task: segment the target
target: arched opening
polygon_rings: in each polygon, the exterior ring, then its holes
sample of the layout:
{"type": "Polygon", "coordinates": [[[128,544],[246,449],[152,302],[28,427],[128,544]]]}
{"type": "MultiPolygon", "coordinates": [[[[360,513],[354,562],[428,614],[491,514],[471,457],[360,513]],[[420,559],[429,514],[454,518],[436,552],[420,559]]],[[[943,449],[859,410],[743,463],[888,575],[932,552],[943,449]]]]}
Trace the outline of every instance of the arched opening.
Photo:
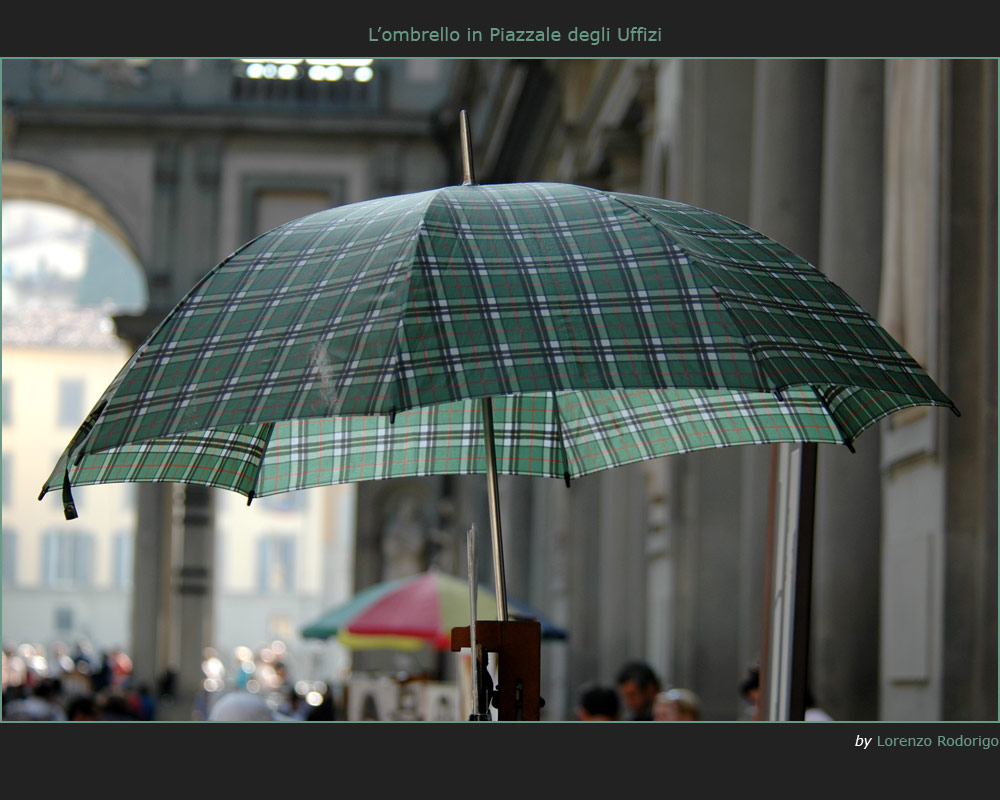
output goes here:
{"type": "MultiPolygon", "coordinates": [[[[160,581],[174,574],[183,539],[175,539],[170,521],[160,531],[143,485],[126,483],[73,487],[80,518],[69,524],[64,520],[59,492],[50,492],[38,503],[39,489],[75,430],[128,358],[136,342],[122,342],[122,320],[142,316],[147,307],[147,279],[128,233],[93,192],[54,170],[27,163],[3,161],[3,627],[5,652],[19,649],[54,660],[87,653],[97,665],[103,653],[123,652],[135,657],[135,676],[166,676],[163,667],[177,670],[179,630],[188,622],[174,588],[162,589],[160,581]],[[137,635],[135,619],[145,620],[149,641],[137,635]]],[[[346,599],[353,563],[353,487],[331,487],[302,496],[265,497],[249,509],[241,496],[220,492],[214,503],[217,552],[204,560],[213,573],[211,612],[217,621],[213,634],[226,669],[218,686],[216,673],[206,673],[205,692],[212,693],[250,679],[246,660],[230,661],[236,641],[261,662],[254,667],[259,690],[271,692],[286,675],[273,670],[263,656],[277,644],[294,643],[283,658],[288,665],[298,663],[308,678],[340,678],[349,671],[350,655],[336,642],[296,642],[298,626],[332,603],[346,599]],[[319,569],[310,556],[321,546],[334,553],[319,569]],[[323,538],[334,525],[338,532],[333,542],[323,538]],[[268,645],[260,650],[263,631],[268,645]]],[[[182,508],[182,493],[168,489],[161,498],[164,508],[182,508]]]]}
{"type": "Polygon", "coordinates": [[[127,234],[99,199],[78,183],[46,167],[4,160],[3,165],[2,243],[3,523],[3,625],[5,653],[13,642],[71,676],[79,673],[64,666],[88,659],[96,670],[104,653],[114,661],[128,645],[132,594],[136,495],[135,486],[83,487],[74,499],[87,510],[81,526],[65,526],[57,496],[37,500],[39,488],[77,427],[131,354],[131,347],[116,336],[112,315],[142,313],[148,302],[147,280],[127,234]]]}
{"type": "Polygon", "coordinates": [[[100,200],[83,187],[56,171],[26,162],[3,161],[3,305],[5,310],[27,305],[67,308],[100,308],[106,313],[138,313],[146,308],[148,297],[145,275],[129,237],[100,200]]]}

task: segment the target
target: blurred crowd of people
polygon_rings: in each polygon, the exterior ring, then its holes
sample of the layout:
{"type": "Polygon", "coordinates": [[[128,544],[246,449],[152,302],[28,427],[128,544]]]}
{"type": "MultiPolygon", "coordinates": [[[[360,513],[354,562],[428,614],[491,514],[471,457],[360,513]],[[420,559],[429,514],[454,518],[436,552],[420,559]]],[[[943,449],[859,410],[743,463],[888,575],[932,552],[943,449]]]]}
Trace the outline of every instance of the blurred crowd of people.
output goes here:
{"type": "MultiPolygon", "coordinates": [[[[617,676],[617,686],[589,683],[583,686],[578,693],[575,714],[577,721],[696,721],[702,718],[701,702],[697,694],[689,689],[681,687],[663,688],[659,677],[649,664],[640,660],[632,660],[623,665],[617,676]]],[[[738,687],[738,693],[744,704],[743,718],[747,720],[760,720],[760,666],[756,662],[751,664],[738,687]]],[[[804,721],[831,721],[832,717],[819,707],[811,692],[807,688],[804,721]]]]}
{"type": "Polygon", "coordinates": [[[40,645],[25,643],[16,645],[5,642],[2,651],[2,716],[5,721],[148,721],[156,719],[156,706],[150,686],[135,684],[132,679],[132,662],[128,655],[118,648],[96,653],[85,639],[70,647],[58,643],[49,650],[40,645]]]}
{"type": "MultiPolygon", "coordinates": [[[[96,653],[85,639],[71,647],[57,644],[48,649],[36,644],[2,645],[3,721],[156,721],[160,704],[173,702],[175,675],[168,670],[154,687],[134,682],[131,658],[119,648],[96,653]]],[[[202,667],[205,677],[204,688],[196,703],[195,718],[224,721],[328,721],[347,718],[343,699],[334,688],[318,681],[291,682],[278,642],[255,653],[246,648],[237,648],[234,667],[228,669],[214,651],[207,652],[202,667]]],[[[679,686],[664,687],[654,669],[645,661],[635,660],[625,663],[616,675],[616,685],[590,683],[580,688],[573,716],[580,721],[696,721],[702,718],[701,702],[695,692],[679,686]]],[[[759,719],[759,667],[754,663],[737,689],[747,706],[746,719],[759,719]]],[[[810,695],[805,720],[830,720],[810,695]]]]}
{"type": "MultiPolygon", "coordinates": [[[[111,649],[97,653],[85,639],[70,647],[58,643],[48,648],[39,644],[4,644],[2,650],[2,717],[4,721],[50,721],[143,722],[167,717],[166,710],[175,700],[177,674],[167,669],[152,686],[135,681],[130,657],[121,649],[111,649]]],[[[243,709],[265,707],[274,719],[303,720],[332,720],[338,717],[334,693],[324,682],[303,680],[291,685],[288,667],[281,659],[282,651],[272,646],[255,652],[240,647],[236,654],[237,669],[227,670],[214,651],[207,652],[202,667],[205,677],[202,691],[196,699],[193,719],[208,719],[218,700],[232,692],[238,692],[243,701],[243,709]]]]}
{"type": "Polygon", "coordinates": [[[575,717],[581,721],[695,721],[701,719],[701,707],[699,698],[693,691],[679,687],[663,689],[660,678],[648,663],[638,660],[632,660],[623,665],[617,676],[617,686],[589,683],[579,691],[575,717]]]}
{"type": "Polygon", "coordinates": [[[244,646],[235,647],[228,664],[214,648],[207,648],[202,665],[204,676],[203,690],[195,700],[195,719],[219,719],[221,713],[227,720],[238,721],[242,712],[250,722],[257,719],[256,712],[271,714],[278,720],[329,721],[343,715],[337,687],[320,680],[294,680],[286,645],[279,639],[255,649],[244,646]]]}

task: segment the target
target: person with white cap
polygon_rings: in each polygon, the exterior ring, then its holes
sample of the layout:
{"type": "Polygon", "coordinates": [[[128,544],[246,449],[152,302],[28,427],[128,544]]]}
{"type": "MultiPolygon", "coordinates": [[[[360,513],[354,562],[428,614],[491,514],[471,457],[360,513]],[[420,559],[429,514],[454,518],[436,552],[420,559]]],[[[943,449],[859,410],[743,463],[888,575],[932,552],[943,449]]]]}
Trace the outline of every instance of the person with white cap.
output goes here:
{"type": "Polygon", "coordinates": [[[666,691],[658,693],[654,702],[653,714],[654,720],[665,721],[696,721],[700,719],[701,710],[699,698],[693,691],[682,688],[672,688],[666,691]]]}
{"type": "Polygon", "coordinates": [[[209,721],[242,722],[271,721],[295,721],[294,719],[274,711],[261,696],[242,690],[236,690],[219,697],[212,706],[208,717],[209,721]]]}

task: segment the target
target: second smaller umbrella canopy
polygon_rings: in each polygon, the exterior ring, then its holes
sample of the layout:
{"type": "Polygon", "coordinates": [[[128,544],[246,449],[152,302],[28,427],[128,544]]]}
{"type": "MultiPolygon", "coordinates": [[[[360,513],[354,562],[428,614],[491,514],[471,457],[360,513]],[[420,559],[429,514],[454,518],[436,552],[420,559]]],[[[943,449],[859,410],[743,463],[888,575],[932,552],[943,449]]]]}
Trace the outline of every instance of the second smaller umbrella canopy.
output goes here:
{"type": "MultiPolygon", "coordinates": [[[[470,625],[470,606],[469,587],[465,580],[434,570],[425,572],[373,585],[362,590],[348,601],[329,610],[300,631],[303,637],[326,639],[335,636],[342,644],[355,649],[372,649],[415,650],[427,644],[442,651],[451,649],[451,628],[470,625]]],[[[537,613],[513,601],[510,605],[510,618],[535,619],[542,625],[542,639],[566,639],[568,634],[537,613]]],[[[477,619],[496,620],[496,602],[494,592],[479,585],[477,599],[477,619]]]]}

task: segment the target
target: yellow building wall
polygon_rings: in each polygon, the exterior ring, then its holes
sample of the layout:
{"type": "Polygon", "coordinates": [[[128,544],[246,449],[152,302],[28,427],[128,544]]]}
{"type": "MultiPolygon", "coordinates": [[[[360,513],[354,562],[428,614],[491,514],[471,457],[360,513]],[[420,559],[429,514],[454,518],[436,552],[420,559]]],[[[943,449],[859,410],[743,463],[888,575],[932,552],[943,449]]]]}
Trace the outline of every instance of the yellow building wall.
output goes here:
{"type": "Polygon", "coordinates": [[[39,503],[38,495],[42,485],[79,424],[126,361],[129,353],[124,346],[119,349],[86,350],[22,347],[5,347],[2,360],[2,377],[8,389],[2,445],[8,491],[3,508],[3,528],[17,533],[16,585],[27,589],[42,584],[42,537],[46,531],[86,532],[94,537],[94,589],[112,586],[114,537],[120,533],[132,533],[134,526],[133,489],[122,484],[74,488],[73,494],[81,516],[75,520],[65,521],[60,491],[51,492],[39,503]],[[77,379],[83,382],[82,416],[74,424],[60,425],[58,416],[59,384],[62,379],[77,379]]]}

